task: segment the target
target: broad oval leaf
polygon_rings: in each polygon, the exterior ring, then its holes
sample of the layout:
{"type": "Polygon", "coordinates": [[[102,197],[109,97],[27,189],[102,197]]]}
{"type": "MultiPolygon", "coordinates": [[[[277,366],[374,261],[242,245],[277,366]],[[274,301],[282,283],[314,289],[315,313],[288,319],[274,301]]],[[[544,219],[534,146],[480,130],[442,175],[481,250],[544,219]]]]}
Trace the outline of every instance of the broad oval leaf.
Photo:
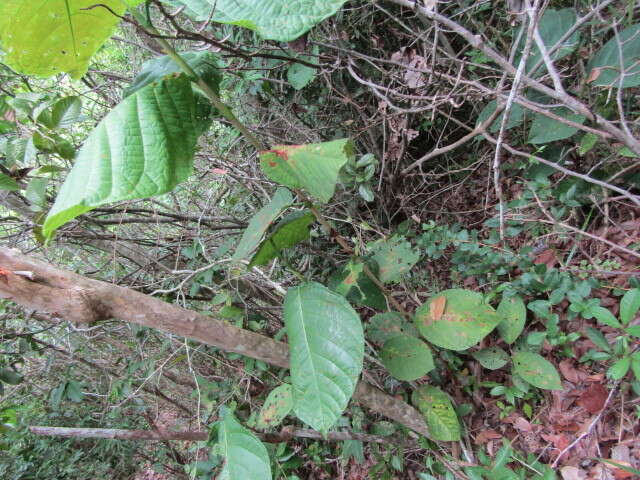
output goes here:
{"type": "Polygon", "coordinates": [[[490,305],[486,304],[481,294],[473,291],[461,289],[451,289],[440,292],[416,310],[415,319],[416,326],[422,335],[430,342],[440,347],[455,350],[465,350],[476,344],[492,331],[500,323],[501,318],[490,305]],[[441,296],[445,296],[446,304],[444,312],[439,319],[432,318],[430,304],[441,296]]]}
{"type": "Polygon", "coordinates": [[[640,308],[640,289],[635,288],[626,292],[620,302],[620,319],[624,325],[628,325],[635,316],[640,308]]]}
{"type": "Polygon", "coordinates": [[[392,376],[399,380],[410,381],[420,378],[435,368],[431,351],[427,345],[421,340],[415,337],[404,335],[398,335],[386,341],[380,353],[380,359],[392,376]]]}
{"type": "Polygon", "coordinates": [[[440,441],[455,441],[460,440],[461,433],[459,421],[451,401],[448,395],[437,387],[429,386],[422,386],[413,392],[412,397],[412,402],[424,416],[428,427],[431,438],[440,441]]]}
{"type": "Polygon", "coordinates": [[[217,479],[222,480],[272,480],[269,455],[263,443],[237,421],[231,412],[226,411],[223,415],[223,419],[217,424],[218,434],[217,452],[225,459],[223,468],[217,479]]]}
{"type": "Polygon", "coordinates": [[[236,250],[232,258],[234,262],[249,257],[258,246],[268,229],[272,224],[280,215],[282,211],[293,203],[293,197],[290,191],[285,188],[278,188],[269,203],[261,208],[251,219],[243,234],[236,250]]]}
{"type": "Polygon", "coordinates": [[[396,336],[403,334],[414,336],[420,335],[413,324],[408,321],[398,312],[378,313],[371,318],[367,327],[367,338],[374,342],[382,345],[388,340],[396,336]]]}
{"type": "MultiPolygon", "coordinates": [[[[141,70],[135,78],[131,85],[124,90],[123,97],[127,97],[142,88],[153,82],[159,81],[164,76],[176,73],[180,73],[183,71],[170,56],[166,55],[147,60],[142,66],[141,70]]],[[[200,52],[191,52],[177,52],[180,56],[198,75],[203,80],[212,88],[214,92],[218,93],[221,76],[218,69],[218,57],[213,53],[204,51],[200,52]]]]}
{"type": "Polygon", "coordinates": [[[512,356],[513,366],[513,371],[527,382],[541,389],[556,390],[561,390],[562,388],[560,376],[554,366],[548,361],[540,355],[532,352],[518,352],[512,356]]]}
{"type": "MultiPolygon", "coordinates": [[[[596,53],[587,66],[587,71],[589,71],[589,78],[593,80],[592,85],[618,88],[620,84],[620,74],[621,70],[619,45],[616,36],[612,36],[610,40],[596,53]]],[[[619,39],[622,44],[622,52],[624,75],[622,83],[623,89],[640,85],[640,24],[634,24],[619,33],[619,39]]]]}
{"type": "Polygon", "coordinates": [[[607,377],[617,380],[621,379],[626,375],[630,368],[632,363],[632,358],[629,356],[622,358],[614,363],[607,371],[607,377]]]}
{"type": "Polygon", "coordinates": [[[64,71],[77,80],[86,73],[90,58],[111,35],[121,19],[116,15],[123,15],[127,7],[139,4],[143,0],[102,0],[98,2],[91,0],[51,0],[45,1],[3,0],[0,4],[0,42],[5,53],[3,62],[18,72],[43,77],[49,77],[64,71]]]}
{"type": "Polygon", "coordinates": [[[310,237],[310,226],[314,221],[315,217],[309,212],[302,211],[300,212],[295,212],[286,216],[276,225],[274,229],[262,243],[248,266],[260,265],[264,265],[278,256],[283,249],[290,248],[310,237]]]}
{"type": "Polygon", "coordinates": [[[204,120],[197,117],[193,91],[189,80],[184,74],[165,78],[140,90],[124,100],[102,120],[92,132],[78,153],[75,163],[60,190],[56,200],[43,225],[43,235],[50,239],[56,229],[70,220],[101,205],[124,200],[149,197],[170,191],[191,174],[199,124],[204,120]]]}
{"type": "Polygon", "coordinates": [[[394,236],[386,240],[375,244],[373,248],[374,253],[373,258],[379,265],[379,279],[384,283],[390,283],[399,282],[402,276],[408,272],[417,263],[420,258],[419,254],[412,249],[410,244],[403,236],[394,236]]]}
{"type": "Polygon", "coordinates": [[[311,282],[289,289],[284,302],[284,318],[289,344],[292,381],[296,415],[303,421],[318,431],[325,433],[336,423],[352,396],[363,365],[364,341],[362,325],[358,315],[344,298],[338,294],[317,283],[311,282]]]}
{"type": "Polygon", "coordinates": [[[506,343],[511,344],[517,339],[524,329],[526,320],[526,306],[523,300],[520,296],[514,296],[510,297],[503,297],[497,308],[497,313],[502,318],[498,326],[498,330],[502,338],[506,343]]]}
{"type": "Polygon", "coordinates": [[[353,145],[349,139],[341,139],[323,143],[285,146],[281,145],[275,146],[271,149],[260,153],[260,159],[261,167],[266,176],[275,182],[293,189],[304,188],[313,197],[324,203],[328,202],[334,193],[340,170],[353,154],[353,145]]]}
{"type": "Polygon", "coordinates": [[[491,370],[495,370],[501,368],[509,362],[509,356],[503,349],[496,347],[490,347],[472,353],[473,358],[477,360],[483,367],[491,370]]]}
{"type": "Polygon", "coordinates": [[[296,1],[286,0],[181,0],[169,3],[185,5],[188,13],[198,20],[211,20],[215,22],[231,24],[254,30],[264,38],[285,42],[291,41],[302,35],[315,25],[336,13],[347,0],[300,0],[296,1]]]}
{"type": "Polygon", "coordinates": [[[267,397],[259,413],[256,424],[257,428],[262,429],[270,428],[279,425],[282,421],[290,412],[294,407],[292,386],[288,384],[283,384],[271,391],[267,397]]]}

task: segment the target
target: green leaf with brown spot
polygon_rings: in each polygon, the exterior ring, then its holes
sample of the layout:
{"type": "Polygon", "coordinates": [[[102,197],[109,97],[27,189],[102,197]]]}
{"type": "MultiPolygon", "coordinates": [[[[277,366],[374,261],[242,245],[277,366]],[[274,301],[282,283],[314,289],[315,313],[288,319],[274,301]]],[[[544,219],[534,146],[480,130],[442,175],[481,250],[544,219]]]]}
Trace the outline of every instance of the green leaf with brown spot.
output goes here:
{"type": "Polygon", "coordinates": [[[371,318],[367,327],[367,338],[372,341],[381,345],[390,339],[401,334],[413,336],[420,336],[413,324],[408,321],[399,312],[378,313],[371,318]]]}
{"type": "Polygon", "coordinates": [[[451,289],[442,291],[430,299],[416,310],[415,319],[415,325],[423,336],[430,342],[440,347],[455,350],[465,350],[476,344],[491,332],[500,323],[501,318],[492,307],[484,302],[483,296],[479,293],[462,289],[451,289]],[[432,318],[431,302],[443,296],[446,298],[445,308],[440,318],[432,318]]]}
{"type": "Polygon", "coordinates": [[[460,440],[461,436],[459,421],[452,403],[448,395],[437,387],[429,386],[422,386],[413,392],[412,397],[412,402],[424,416],[429,430],[430,437],[439,441],[455,441],[460,440]]]}
{"type": "Polygon", "coordinates": [[[562,390],[561,380],[557,371],[553,365],[539,354],[528,352],[518,352],[512,356],[513,366],[513,372],[518,375],[533,386],[543,389],[552,390],[562,390]]]}
{"type": "Polygon", "coordinates": [[[373,259],[379,264],[379,279],[384,283],[392,283],[399,282],[404,274],[408,273],[413,266],[417,263],[420,258],[418,253],[413,250],[410,243],[401,236],[394,236],[389,239],[375,244],[373,248],[374,254],[373,259]]]}
{"type": "Polygon", "coordinates": [[[292,386],[288,384],[283,384],[270,392],[265,401],[259,413],[256,425],[258,429],[265,429],[274,427],[280,424],[285,417],[290,413],[294,406],[293,397],[292,386]]]}
{"type": "Polygon", "coordinates": [[[323,143],[285,146],[286,145],[278,145],[269,150],[260,153],[260,159],[261,167],[266,176],[275,182],[293,189],[304,188],[312,197],[326,204],[334,194],[340,170],[353,154],[353,145],[349,139],[341,139],[323,143]]]}
{"type": "Polygon", "coordinates": [[[415,337],[406,335],[398,335],[386,341],[380,353],[380,359],[392,376],[398,380],[409,381],[415,380],[425,375],[435,368],[431,351],[425,342],[415,337]]]}
{"type": "Polygon", "coordinates": [[[502,338],[506,343],[511,344],[517,339],[524,329],[526,320],[526,306],[523,300],[520,296],[515,296],[511,297],[503,297],[497,308],[497,313],[502,319],[498,326],[498,330],[502,338]]]}

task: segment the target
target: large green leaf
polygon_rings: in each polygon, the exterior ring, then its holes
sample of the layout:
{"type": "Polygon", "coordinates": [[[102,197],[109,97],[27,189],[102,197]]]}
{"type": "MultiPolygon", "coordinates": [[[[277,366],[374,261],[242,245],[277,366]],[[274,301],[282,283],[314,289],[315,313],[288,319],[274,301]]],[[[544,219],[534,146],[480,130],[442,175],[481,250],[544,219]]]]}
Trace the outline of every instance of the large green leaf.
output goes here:
{"type": "Polygon", "coordinates": [[[238,25],[258,32],[263,38],[286,42],[291,41],[307,32],[313,26],[336,13],[347,0],[259,0],[176,0],[167,2],[187,6],[187,13],[199,20],[206,20],[210,19],[215,22],[238,25]]]}
{"type": "MultiPolygon", "coordinates": [[[[574,127],[547,117],[539,113],[534,115],[527,142],[533,144],[543,144],[558,140],[569,138],[579,130],[574,127]]],[[[584,123],[586,117],[574,113],[568,108],[563,107],[550,110],[553,113],[561,117],[579,124],[584,123]]]]}
{"type": "Polygon", "coordinates": [[[430,435],[433,439],[441,441],[456,441],[460,439],[460,425],[451,401],[448,395],[437,387],[431,386],[422,386],[412,393],[412,402],[420,411],[424,416],[428,426],[430,435]]]}
{"type": "Polygon", "coordinates": [[[259,413],[256,424],[257,428],[262,429],[270,428],[279,425],[294,407],[293,398],[293,392],[291,384],[283,384],[271,391],[267,397],[259,413]]]}
{"type": "Polygon", "coordinates": [[[233,262],[247,258],[258,246],[269,227],[282,212],[282,211],[293,203],[293,197],[290,191],[285,188],[278,188],[274,194],[270,202],[259,210],[251,219],[243,234],[239,244],[232,258],[233,262]]]}
{"type": "Polygon", "coordinates": [[[240,424],[230,412],[224,411],[222,420],[217,424],[218,434],[218,441],[215,452],[224,457],[224,466],[217,479],[222,480],[271,480],[270,459],[266,448],[258,438],[240,424]]]}
{"type": "MultiPolygon", "coordinates": [[[[549,51],[576,23],[577,17],[575,9],[571,8],[566,8],[559,10],[547,9],[538,22],[538,29],[544,44],[549,51]]],[[[580,34],[576,29],[562,44],[555,52],[550,55],[551,60],[558,60],[566,56],[575,50],[579,44],[580,34]]],[[[542,59],[542,55],[534,41],[530,53],[526,63],[526,71],[530,72],[534,65],[542,59]]],[[[525,35],[522,35],[517,56],[516,57],[516,63],[519,62],[525,43],[525,35]]],[[[536,77],[541,75],[547,70],[543,63],[542,65],[534,74],[536,77]]]]}
{"type": "Polygon", "coordinates": [[[519,296],[503,297],[497,308],[497,312],[502,319],[498,325],[498,330],[502,338],[506,343],[511,344],[515,341],[522,332],[525,326],[526,318],[526,307],[523,299],[519,296]]]}
{"type": "Polygon", "coordinates": [[[290,248],[310,237],[310,226],[314,221],[315,217],[309,212],[302,211],[300,212],[295,212],[284,217],[264,241],[250,262],[249,266],[260,265],[265,265],[271,260],[277,257],[283,249],[290,248]]]}
{"type": "Polygon", "coordinates": [[[389,239],[376,244],[373,248],[374,253],[373,258],[379,265],[379,279],[384,283],[390,283],[399,282],[402,276],[408,272],[418,261],[420,258],[419,254],[412,249],[410,244],[403,236],[394,236],[389,239]]]}
{"type": "MultiPolygon", "coordinates": [[[[164,76],[176,73],[182,73],[181,69],[173,59],[167,55],[150,59],[143,64],[141,70],[130,86],[125,89],[123,93],[123,98],[132,94],[151,83],[159,80],[164,76]]],[[[180,57],[217,93],[219,92],[219,86],[221,78],[218,68],[217,56],[213,53],[204,51],[200,52],[192,52],[179,52],[180,57]]]]}
{"type": "Polygon", "coordinates": [[[430,299],[416,310],[415,318],[416,326],[422,335],[432,343],[443,348],[455,350],[464,350],[476,344],[492,331],[502,319],[491,306],[485,303],[481,294],[473,291],[461,289],[450,289],[441,292],[430,299]],[[442,301],[441,296],[446,299],[444,311],[437,317],[437,309],[432,308],[432,303],[442,301]]]}
{"type": "Polygon", "coordinates": [[[514,354],[512,358],[513,362],[513,371],[529,383],[541,389],[560,390],[562,389],[560,376],[553,365],[539,354],[524,351],[514,354]]]}
{"type": "Polygon", "coordinates": [[[11,191],[16,191],[20,190],[20,187],[14,179],[5,174],[0,173],[0,190],[11,191]]]}
{"type": "Polygon", "coordinates": [[[315,198],[325,203],[329,201],[334,193],[340,170],[353,154],[353,145],[347,138],[323,143],[285,146],[274,146],[271,150],[260,152],[261,166],[264,172],[271,180],[293,189],[304,188],[315,198]]]}
{"type": "MultiPolygon", "coordinates": [[[[617,88],[619,85],[621,68],[620,63],[620,52],[617,38],[613,35],[610,40],[597,52],[588,64],[587,69],[590,78],[595,78],[592,84],[600,86],[611,86],[617,88]]],[[[640,24],[635,24],[618,33],[622,52],[624,75],[622,87],[626,88],[640,85],[640,24]]]]}
{"type": "Polygon", "coordinates": [[[199,124],[203,121],[196,114],[194,95],[188,78],[184,75],[165,78],[142,89],[128,97],[106,116],[91,133],[78,154],[74,165],[59,192],[56,201],[43,224],[43,235],[49,239],[58,227],[81,214],[106,203],[153,196],[168,192],[191,174],[199,124]]]}
{"type": "Polygon", "coordinates": [[[640,289],[635,288],[626,292],[620,302],[620,319],[624,325],[628,325],[635,316],[640,308],[640,289]]]}
{"type": "MultiPolygon", "coordinates": [[[[337,271],[330,277],[328,285],[330,289],[339,293],[344,296],[351,302],[357,305],[363,305],[382,310],[387,308],[386,298],[379,288],[364,272],[365,263],[360,260],[349,260],[342,270],[337,271]]],[[[367,264],[372,273],[376,274],[378,270],[377,263],[369,261],[367,264]]]]}
{"type": "Polygon", "coordinates": [[[134,6],[143,0],[102,0],[98,2],[91,0],[1,0],[0,5],[0,43],[5,53],[3,62],[18,72],[43,77],[49,77],[64,71],[76,80],[82,77],[87,70],[91,57],[112,34],[120,19],[117,15],[123,15],[128,5],[134,6]],[[109,11],[105,6],[110,8],[116,15],[109,11]]]}
{"type": "Polygon", "coordinates": [[[408,381],[416,380],[435,368],[431,351],[427,345],[421,340],[415,337],[406,335],[398,335],[385,342],[380,354],[380,359],[392,376],[399,380],[408,381]]]}
{"type": "Polygon", "coordinates": [[[346,407],[353,393],[363,365],[364,341],[362,325],[358,315],[344,298],[338,294],[317,283],[307,283],[290,289],[286,296],[284,304],[284,320],[289,342],[292,384],[294,389],[294,411],[300,419],[315,429],[325,433],[334,425],[346,407]]]}

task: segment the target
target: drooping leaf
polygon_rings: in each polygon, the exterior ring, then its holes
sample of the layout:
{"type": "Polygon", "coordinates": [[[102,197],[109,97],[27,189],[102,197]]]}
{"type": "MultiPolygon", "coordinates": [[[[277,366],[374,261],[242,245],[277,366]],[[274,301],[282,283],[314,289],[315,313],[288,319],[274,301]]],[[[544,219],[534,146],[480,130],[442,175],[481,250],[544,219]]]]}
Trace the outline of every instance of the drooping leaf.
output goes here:
{"type": "Polygon", "coordinates": [[[271,391],[267,397],[259,413],[256,425],[258,429],[266,429],[279,425],[282,421],[290,412],[293,408],[294,404],[293,399],[293,391],[291,385],[287,384],[283,384],[271,391]]]}
{"type": "Polygon", "coordinates": [[[599,306],[590,308],[590,313],[597,319],[599,323],[615,328],[622,328],[622,326],[616,317],[606,308],[599,306]]]}
{"type": "MultiPolygon", "coordinates": [[[[386,309],[387,305],[384,295],[376,284],[368,277],[364,271],[365,263],[360,260],[350,260],[342,269],[336,272],[330,277],[328,285],[330,289],[344,296],[351,302],[355,304],[367,306],[381,310],[386,309]]],[[[375,275],[378,270],[377,263],[370,261],[367,264],[371,272],[375,275]]]]}
{"type": "Polygon", "coordinates": [[[20,187],[14,179],[5,174],[0,173],[0,190],[11,191],[16,191],[20,190],[20,187]]]}
{"type": "Polygon", "coordinates": [[[36,157],[37,153],[33,140],[33,136],[26,138],[14,138],[7,143],[6,152],[6,157],[8,166],[16,165],[21,166],[29,166],[36,157]]]}
{"type": "Polygon", "coordinates": [[[285,146],[281,145],[260,153],[260,161],[262,169],[267,177],[276,182],[293,189],[303,188],[315,198],[324,203],[328,202],[334,193],[340,170],[353,154],[353,146],[349,139],[342,139],[323,143],[285,146]]]}
{"type": "Polygon", "coordinates": [[[14,371],[8,368],[2,368],[0,371],[0,381],[10,385],[18,385],[23,381],[23,377],[14,371]]]}
{"type": "MultiPolygon", "coordinates": [[[[164,55],[165,56],[156,57],[146,61],[130,86],[124,90],[123,95],[125,98],[151,83],[156,82],[165,76],[183,72],[177,64],[170,56],[164,55]]],[[[214,92],[219,93],[219,85],[221,80],[221,76],[218,69],[218,57],[213,53],[205,51],[189,51],[187,52],[178,52],[180,56],[198,75],[203,80],[212,88],[214,92]]]]}
{"type": "Polygon", "coordinates": [[[266,39],[289,42],[304,34],[316,24],[335,14],[347,0],[307,0],[293,2],[289,0],[262,0],[258,2],[251,0],[175,0],[169,3],[184,5],[188,8],[187,12],[199,20],[211,20],[216,22],[236,25],[256,31],[259,35],[266,39]]]}
{"type": "Polygon", "coordinates": [[[513,371],[527,382],[541,389],[556,390],[561,390],[562,388],[560,376],[554,366],[548,361],[540,355],[535,353],[522,351],[514,354],[512,358],[513,364],[513,371]]]}
{"type": "MultiPolygon", "coordinates": [[[[562,10],[547,9],[538,22],[538,30],[545,46],[549,50],[575,25],[577,18],[575,9],[571,8],[560,9],[562,10]]],[[[568,55],[576,49],[580,40],[580,32],[577,30],[569,36],[555,52],[550,55],[551,60],[558,60],[568,55]]],[[[526,71],[530,72],[534,65],[542,60],[542,55],[535,42],[532,45],[530,53],[526,63],[526,71]]],[[[519,45],[519,49],[516,59],[516,65],[520,60],[525,43],[525,35],[523,35],[519,45]]],[[[541,67],[533,73],[534,77],[538,77],[547,71],[544,62],[541,67]]]]}
{"type": "Polygon", "coordinates": [[[422,386],[412,393],[412,402],[420,411],[424,416],[432,438],[439,441],[455,441],[460,440],[460,425],[455,410],[449,397],[446,393],[434,386],[422,386]]]}
{"type": "Polygon", "coordinates": [[[459,289],[450,289],[441,292],[422,305],[416,310],[415,319],[416,326],[422,335],[432,343],[443,348],[455,350],[464,350],[476,344],[492,331],[502,319],[491,306],[485,303],[481,294],[469,290],[459,289]],[[445,296],[447,301],[443,315],[438,320],[431,317],[430,303],[441,296],[445,296]]]}
{"type": "Polygon", "coordinates": [[[60,128],[67,128],[74,124],[80,118],[82,103],[80,97],[76,96],[68,96],[61,99],[54,103],[52,107],[41,112],[37,117],[37,121],[48,128],[52,130],[60,128]]]}
{"type": "Polygon", "coordinates": [[[398,335],[385,342],[380,354],[380,359],[392,376],[399,380],[408,381],[415,380],[425,375],[435,367],[433,360],[431,351],[425,342],[415,337],[406,335],[398,335]]]}
{"type": "Polygon", "coordinates": [[[165,78],[140,90],[124,100],[102,120],[92,132],[79,152],[73,167],[60,190],[57,198],[43,225],[43,235],[49,239],[58,227],[81,214],[104,204],[125,200],[149,197],[169,192],[191,174],[200,119],[196,116],[195,102],[190,80],[184,75],[165,78]]]}
{"type": "Polygon", "coordinates": [[[495,370],[501,368],[509,362],[509,356],[503,349],[496,347],[490,347],[472,353],[472,355],[483,367],[491,370],[495,370]]]}
{"type": "Polygon", "coordinates": [[[498,330],[502,338],[506,343],[511,344],[517,339],[522,332],[524,328],[526,320],[526,307],[523,299],[519,296],[503,297],[497,308],[497,312],[502,319],[498,326],[498,330]]]}
{"type": "MultiPolygon", "coordinates": [[[[599,86],[611,86],[615,88],[619,87],[621,68],[618,40],[615,35],[592,57],[587,67],[588,77],[594,79],[592,84],[599,86]]],[[[640,85],[640,23],[628,27],[619,33],[619,40],[621,44],[623,64],[622,66],[624,75],[622,85],[623,89],[640,85]]]]}
{"type": "Polygon", "coordinates": [[[249,264],[250,267],[256,265],[264,265],[273,259],[279,256],[280,252],[286,248],[290,248],[310,237],[310,226],[314,221],[315,217],[311,213],[304,211],[300,211],[286,216],[277,224],[273,230],[263,242],[249,264]]]}
{"type": "Polygon", "coordinates": [[[381,345],[391,338],[403,334],[413,336],[418,336],[419,334],[414,325],[406,320],[400,313],[395,312],[378,313],[371,318],[367,327],[367,338],[372,341],[381,345]]]}
{"type": "Polygon", "coordinates": [[[101,6],[92,0],[55,0],[41,1],[3,0],[0,4],[0,42],[5,53],[3,62],[18,72],[43,77],[49,77],[65,71],[74,79],[79,79],[86,72],[91,57],[112,34],[120,19],[117,15],[123,15],[127,7],[136,5],[143,0],[101,0],[101,6]]]}
{"type": "Polygon", "coordinates": [[[635,288],[626,292],[620,302],[620,319],[624,325],[628,325],[635,316],[640,308],[640,289],[635,288]]]}
{"type": "Polygon", "coordinates": [[[224,466],[217,479],[222,480],[272,480],[269,456],[266,448],[263,443],[237,421],[232,413],[225,411],[222,420],[217,423],[218,441],[216,450],[224,459],[224,466]]]}
{"type": "Polygon", "coordinates": [[[363,365],[364,347],[364,339],[362,325],[358,315],[343,297],[319,284],[311,282],[292,288],[287,293],[284,304],[284,319],[289,343],[292,381],[296,416],[318,431],[327,432],[336,422],[346,407],[353,393],[363,365]]]}
{"type": "MultiPolygon", "coordinates": [[[[570,137],[579,130],[574,127],[547,117],[538,113],[534,115],[528,138],[528,143],[535,144],[542,144],[549,143],[553,141],[565,139],[570,137]]],[[[561,117],[579,124],[584,123],[586,117],[574,113],[568,108],[562,107],[551,110],[551,112],[561,117]]]]}
{"type": "Polygon", "coordinates": [[[403,236],[393,236],[387,240],[376,244],[373,248],[374,253],[373,258],[379,265],[379,279],[384,283],[390,283],[399,282],[402,276],[408,272],[418,261],[420,257],[418,253],[412,249],[410,244],[403,236]]]}
{"type": "Polygon", "coordinates": [[[33,177],[29,182],[25,191],[25,196],[31,204],[31,209],[34,211],[42,211],[45,207],[47,202],[46,197],[46,190],[49,182],[49,178],[37,177],[33,177]]]}
{"type": "Polygon", "coordinates": [[[285,188],[278,188],[269,203],[261,208],[251,219],[243,234],[236,250],[232,258],[233,262],[249,257],[260,244],[263,237],[272,223],[278,218],[282,211],[293,203],[293,197],[290,191],[285,188]]]}

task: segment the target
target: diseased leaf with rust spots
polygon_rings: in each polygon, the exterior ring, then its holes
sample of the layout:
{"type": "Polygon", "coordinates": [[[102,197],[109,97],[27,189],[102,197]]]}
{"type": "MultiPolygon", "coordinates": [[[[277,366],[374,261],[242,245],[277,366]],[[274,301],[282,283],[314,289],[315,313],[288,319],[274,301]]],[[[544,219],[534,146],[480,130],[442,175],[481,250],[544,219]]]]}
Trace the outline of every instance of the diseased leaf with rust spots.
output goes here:
{"type": "Polygon", "coordinates": [[[430,317],[434,320],[440,320],[444,312],[446,304],[446,296],[440,296],[433,299],[430,303],[430,317]]]}
{"type": "Polygon", "coordinates": [[[406,335],[398,335],[385,342],[380,354],[380,359],[392,376],[399,380],[408,381],[416,380],[435,368],[431,351],[425,342],[415,337],[406,335]]]}
{"type": "Polygon", "coordinates": [[[522,298],[518,296],[514,296],[508,298],[504,297],[498,306],[497,311],[501,318],[501,321],[498,326],[498,330],[502,338],[506,343],[511,344],[515,341],[522,332],[525,326],[526,318],[526,307],[522,298]]]}
{"type": "Polygon", "coordinates": [[[266,429],[279,425],[282,421],[290,412],[294,407],[292,386],[288,384],[283,384],[270,392],[265,401],[259,413],[256,425],[257,429],[266,429]]]}
{"type": "Polygon", "coordinates": [[[404,274],[408,273],[411,268],[417,263],[420,257],[419,254],[412,249],[410,244],[403,236],[393,236],[387,240],[376,243],[373,247],[374,254],[373,259],[379,264],[379,279],[384,283],[390,283],[399,282],[404,274]]]}
{"type": "Polygon", "coordinates": [[[420,411],[424,416],[428,426],[430,435],[434,439],[440,441],[455,441],[460,440],[460,425],[451,401],[448,395],[444,392],[436,387],[430,386],[422,386],[413,392],[412,397],[412,402],[420,411]]]}
{"type": "Polygon", "coordinates": [[[432,343],[440,347],[455,350],[465,350],[476,344],[492,331],[499,324],[501,318],[490,305],[486,304],[481,294],[469,290],[459,289],[452,289],[442,291],[417,309],[415,316],[415,324],[422,335],[432,343]],[[444,312],[436,319],[431,313],[439,313],[437,308],[432,309],[431,305],[433,301],[441,302],[440,297],[446,298],[444,312]]]}

